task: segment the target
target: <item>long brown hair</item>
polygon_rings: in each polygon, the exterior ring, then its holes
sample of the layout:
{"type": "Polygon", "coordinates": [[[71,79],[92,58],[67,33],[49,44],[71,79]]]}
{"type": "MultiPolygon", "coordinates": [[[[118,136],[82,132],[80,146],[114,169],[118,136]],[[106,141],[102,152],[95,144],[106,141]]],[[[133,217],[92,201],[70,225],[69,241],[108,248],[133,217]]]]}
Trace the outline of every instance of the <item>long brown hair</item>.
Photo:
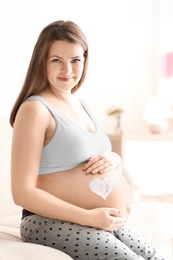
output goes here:
{"type": "Polygon", "coordinates": [[[35,46],[33,52],[28,69],[24,83],[22,88],[17,98],[12,110],[10,117],[10,123],[12,127],[14,123],[17,112],[20,106],[29,96],[34,95],[48,86],[48,82],[46,72],[46,60],[47,56],[50,46],[54,41],[59,40],[63,40],[81,45],[84,51],[85,62],[82,76],[80,80],[74,87],[72,90],[72,94],[81,86],[85,78],[87,72],[88,62],[88,45],[87,40],[84,34],[81,29],[78,25],[71,21],[64,21],[60,20],[52,23],[46,26],[42,31],[39,36],[35,46]]]}

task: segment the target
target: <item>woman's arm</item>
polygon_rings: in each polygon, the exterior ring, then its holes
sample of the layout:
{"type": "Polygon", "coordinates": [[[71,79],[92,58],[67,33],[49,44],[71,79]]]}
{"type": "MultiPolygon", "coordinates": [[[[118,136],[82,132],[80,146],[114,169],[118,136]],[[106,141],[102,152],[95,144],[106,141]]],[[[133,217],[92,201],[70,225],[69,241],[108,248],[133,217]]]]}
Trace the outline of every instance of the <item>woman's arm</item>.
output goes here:
{"type": "Polygon", "coordinates": [[[55,124],[53,117],[47,109],[39,101],[26,101],[21,107],[18,112],[15,122],[13,133],[11,160],[11,183],[14,202],[22,207],[40,215],[52,218],[57,218],[65,220],[69,220],[80,223],[81,220],[79,216],[84,212],[84,210],[69,204],[40,189],[36,186],[38,174],[41,155],[44,144],[47,138],[47,130],[50,124],[55,124]]]}

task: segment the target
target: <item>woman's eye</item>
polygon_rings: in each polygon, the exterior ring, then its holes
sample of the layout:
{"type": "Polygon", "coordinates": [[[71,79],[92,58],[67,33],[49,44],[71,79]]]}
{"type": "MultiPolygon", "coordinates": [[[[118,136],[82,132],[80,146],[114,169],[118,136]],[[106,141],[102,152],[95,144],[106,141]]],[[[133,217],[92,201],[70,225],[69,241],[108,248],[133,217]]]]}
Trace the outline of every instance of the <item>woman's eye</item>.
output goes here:
{"type": "Polygon", "coordinates": [[[76,59],[72,60],[73,63],[77,63],[80,62],[80,59],[76,59]]]}
{"type": "Polygon", "coordinates": [[[53,59],[52,62],[57,63],[61,62],[60,61],[59,59],[53,59]]]}

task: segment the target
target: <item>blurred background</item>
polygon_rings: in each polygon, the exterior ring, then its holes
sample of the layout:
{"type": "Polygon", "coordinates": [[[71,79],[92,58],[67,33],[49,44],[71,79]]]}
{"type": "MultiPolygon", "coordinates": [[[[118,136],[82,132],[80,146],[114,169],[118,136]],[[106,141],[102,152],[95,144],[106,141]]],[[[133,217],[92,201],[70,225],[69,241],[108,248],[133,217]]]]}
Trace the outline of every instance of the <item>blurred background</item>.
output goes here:
{"type": "Polygon", "coordinates": [[[114,131],[115,123],[113,117],[107,114],[107,110],[113,107],[119,106],[123,108],[122,126],[124,132],[144,132],[148,131],[147,121],[143,116],[147,100],[150,96],[157,95],[163,96],[173,104],[173,86],[172,82],[173,74],[173,36],[172,32],[173,24],[173,0],[167,0],[96,0],[92,1],[76,0],[65,0],[61,1],[57,0],[35,0],[34,2],[18,0],[1,0],[0,5],[0,70],[1,76],[0,99],[0,108],[1,116],[9,117],[10,111],[23,83],[33,49],[38,36],[43,27],[55,20],[62,19],[66,20],[70,19],[79,24],[85,33],[88,39],[90,50],[90,60],[88,74],[85,82],[78,94],[87,100],[94,109],[102,125],[106,132],[110,133],[114,131]]]}

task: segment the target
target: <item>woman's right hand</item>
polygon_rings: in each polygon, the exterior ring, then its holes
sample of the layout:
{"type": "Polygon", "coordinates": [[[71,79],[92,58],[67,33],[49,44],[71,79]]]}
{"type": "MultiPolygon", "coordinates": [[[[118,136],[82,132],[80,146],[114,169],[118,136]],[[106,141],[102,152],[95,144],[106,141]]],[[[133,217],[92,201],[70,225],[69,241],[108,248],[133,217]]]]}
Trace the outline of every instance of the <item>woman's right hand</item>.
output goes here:
{"type": "Polygon", "coordinates": [[[114,208],[97,208],[89,210],[88,211],[89,215],[88,220],[89,222],[89,226],[97,228],[108,231],[115,231],[119,229],[126,224],[126,219],[121,216],[121,212],[118,209],[114,208]]]}

